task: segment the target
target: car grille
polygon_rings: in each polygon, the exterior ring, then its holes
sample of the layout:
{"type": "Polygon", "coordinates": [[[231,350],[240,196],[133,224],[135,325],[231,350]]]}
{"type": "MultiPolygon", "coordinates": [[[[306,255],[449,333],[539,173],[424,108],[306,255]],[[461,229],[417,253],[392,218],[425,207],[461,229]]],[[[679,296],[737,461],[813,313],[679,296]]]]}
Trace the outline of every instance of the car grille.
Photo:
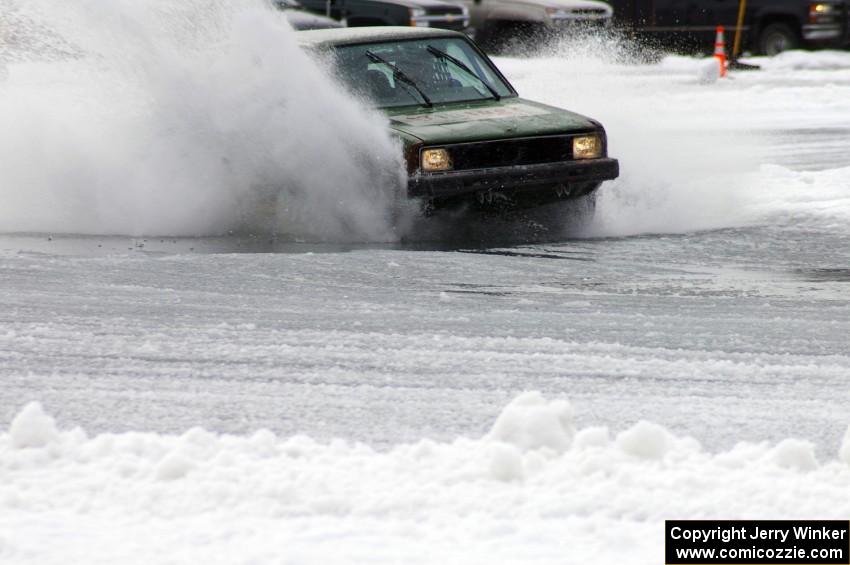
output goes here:
{"type": "Polygon", "coordinates": [[[427,15],[435,17],[435,20],[430,21],[429,27],[448,30],[461,31],[465,30],[468,25],[468,20],[464,16],[462,8],[459,6],[454,7],[444,7],[427,9],[427,15]]]}
{"type": "Polygon", "coordinates": [[[445,146],[451,156],[454,170],[463,170],[504,166],[536,164],[564,161],[572,158],[572,149],[571,136],[548,136],[542,137],[500,140],[476,143],[468,143],[445,146]]]}
{"type": "Polygon", "coordinates": [[[442,6],[438,8],[426,8],[426,14],[430,16],[435,16],[449,14],[459,16],[463,14],[463,9],[459,6],[442,6]]]}
{"type": "Polygon", "coordinates": [[[467,26],[463,24],[464,22],[459,15],[458,18],[451,22],[431,22],[430,27],[434,28],[457,31],[461,31],[465,30],[467,26]]]}
{"type": "Polygon", "coordinates": [[[571,10],[572,13],[578,15],[601,17],[605,16],[607,13],[605,9],[599,8],[586,8],[582,9],[575,9],[571,10]]]}

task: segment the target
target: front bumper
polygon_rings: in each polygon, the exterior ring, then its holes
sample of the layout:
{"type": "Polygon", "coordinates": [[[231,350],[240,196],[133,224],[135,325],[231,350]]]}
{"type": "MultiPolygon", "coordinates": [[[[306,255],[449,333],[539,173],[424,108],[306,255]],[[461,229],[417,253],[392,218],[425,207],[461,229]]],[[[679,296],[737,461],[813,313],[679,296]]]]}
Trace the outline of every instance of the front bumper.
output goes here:
{"type": "Polygon", "coordinates": [[[427,27],[451,30],[460,31],[466,30],[469,26],[470,20],[468,13],[461,14],[443,14],[431,15],[413,16],[410,21],[412,27],[427,27]]]}
{"type": "Polygon", "coordinates": [[[580,15],[550,15],[548,22],[550,27],[557,29],[571,29],[577,27],[586,27],[590,29],[606,28],[611,26],[611,15],[594,16],[580,15]]]}
{"type": "Polygon", "coordinates": [[[838,23],[834,24],[811,24],[802,26],[802,36],[805,41],[813,43],[840,43],[843,38],[844,30],[841,24],[838,23]]]}
{"type": "Polygon", "coordinates": [[[521,165],[414,175],[408,179],[408,192],[410,196],[439,200],[470,196],[485,192],[495,192],[511,195],[519,195],[545,191],[556,191],[563,198],[577,197],[585,194],[587,185],[613,179],[619,175],[619,165],[617,159],[605,158],[528,165],[521,165]]]}

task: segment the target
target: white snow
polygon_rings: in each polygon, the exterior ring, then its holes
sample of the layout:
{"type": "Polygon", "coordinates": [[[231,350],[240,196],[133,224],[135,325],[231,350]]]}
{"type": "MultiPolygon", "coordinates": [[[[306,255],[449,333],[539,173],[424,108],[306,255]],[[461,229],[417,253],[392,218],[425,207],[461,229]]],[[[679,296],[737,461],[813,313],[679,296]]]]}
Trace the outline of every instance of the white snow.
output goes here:
{"type": "Polygon", "coordinates": [[[843,438],[841,446],[839,450],[839,458],[850,466],[850,425],[848,428],[843,438]]]}
{"type": "Polygon", "coordinates": [[[45,413],[40,403],[36,402],[30,402],[13,419],[9,428],[9,435],[12,445],[19,448],[34,447],[43,447],[57,438],[57,431],[54,419],[45,413]]]}
{"type": "Polygon", "coordinates": [[[522,454],[516,446],[508,444],[495,444],[491,448],[490,472],[494,478],[504,481],[519,480],[524,479],[525,473],[522,454]]]}
{"type": "Polygon", "coordinates": [[[561,453],[570,447],[575,431],[573,425],[573,410],[567,401],[547,402],[539,392],[533,391],[520,394],[503,410],[490,431],[489,439],[505,442],[525,451],[545,447],[561,453]]]}
{"type": "Polygon", "coordinates": [[[617,435],[616,442],[619,448],[631,455],[648,459],[662,459],[670,448],[671,439],[666,429],[656,424],[645,421],[640,421],[630,428],[617,435]]]}
{"type": "Polygon", "coordinates": [[[181,453],[170,453],[161,460],[156,467],[154,475],[157,480],[169,480],[181,478],[194,468],[194,462],[189,458],[181,453]]]}
{"type": "Polygon", "coordinates": [[[580,430],[576,434],[574,442],[574,446],[578,449],[584,449],[597,447],[602,448],[606,447],[610,442],[610,433],[608,428],[604,426],[591,426],[580,430]]]}
{"type": "MultiPolygon", "coordinates": [[[[744,203],[760,219],[769,218],[782,221],[793,220],[796,225],[803,223],[847,232],[850,225],[850,167],[843,167],[819,171],[795,171],[779,165],[762,165],[758,173],[752,176],[752,185],[758,187],[747,194],[744,203]]],[[[848,135],[848,147],[850,147],[850,132],[848,135]]]]}
{"type": "Polygon", "coordinates": [[[795,71],[808,70],[813,71],[832,70],[845,71],[850,69],[850,53],[843,51],[835,51],[826,50],[822,51],[788,51],[773,57],[756,57],[744,59],[745,62],[755,63],[764,69],[774,71],[795,71]]]}
{"type": "MultiPolygon", "coordinates": [[[[510,444],[491,433],[480,439],[459,438],[448,443],[423,440],[382,451],[347,441],[316,442],[302,435],[283,439],[263,430],[249,436],[217,435],[195,428],[180,436],[145,433],[103,434],[88,439],[80,430],[56,432],[48,445],[23,447],[12,433],[0,433],[0,561],[5,565],[212,563],[501,563],[536,562],[657,563],[662,557],[661,521],[668,518],[845,518],[850,512],[850,464],[827,457],[818,463],[808,442],[787,439],[776,446],[743,443],[726,453],[713,454],[655,424],[643,421],[618,434],[615,445],[605,441],[608,432],[592,427],[579,431],[573,448],[563,447],[572,424],[566,400],[546,400],[538,393],[523,393],[506,407],[494,428],[522,429],[510,444]]],[[[18,414],[16,422],[47,417],[32,403],[18,414]]]]}
{"type": "Polygon", "coordinates": [[[780,466],[791,469],[796,469],[802,471],[809,471],[815,469],[818,465],[815,456],[815,447],[811,442],[794,439],[785,439],[776,446],[773,453],[773,459],[780,466]]]}

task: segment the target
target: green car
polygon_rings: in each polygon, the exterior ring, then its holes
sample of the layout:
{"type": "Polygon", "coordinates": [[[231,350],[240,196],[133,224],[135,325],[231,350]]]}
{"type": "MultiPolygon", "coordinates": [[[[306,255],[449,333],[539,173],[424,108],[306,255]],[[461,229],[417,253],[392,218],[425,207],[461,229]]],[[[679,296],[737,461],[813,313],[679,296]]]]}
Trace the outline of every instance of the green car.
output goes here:
{"type": "Polygon", "coordinates": [[[457,32],[426,28],[376,27],[297,32],[302,47],[332,58],[339,74],[352,90],[368,98],[389,117],[392,133],[402,140],[408,175],[408,195],[423,199],[432,209],[471,203],[485,207],[529,207],[586,197],[591,203],[600,184],[619,175],[618,161],[607,157],[607,141],[604,128],[597,121],[566,110],[522,99],[490,60],[467,36],[457,32]]]}

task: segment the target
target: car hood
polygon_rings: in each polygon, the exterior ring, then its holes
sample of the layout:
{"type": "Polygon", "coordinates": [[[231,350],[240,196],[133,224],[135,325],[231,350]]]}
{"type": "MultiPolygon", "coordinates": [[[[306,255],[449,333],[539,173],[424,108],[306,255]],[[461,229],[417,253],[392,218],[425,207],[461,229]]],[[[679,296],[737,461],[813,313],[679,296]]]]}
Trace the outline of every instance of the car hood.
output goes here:
{"type": "Polygon", "coordinates": [[[462,143],[487,140],[549,135],[597,130],[601,127],[589,118],[572,112],[518,98],[511,98],[498,101],[441,105],[435,108],[400,108],[385,110],[390,120],[390,127],[397,132],[416,138],[429,145],[462,143]]]}

